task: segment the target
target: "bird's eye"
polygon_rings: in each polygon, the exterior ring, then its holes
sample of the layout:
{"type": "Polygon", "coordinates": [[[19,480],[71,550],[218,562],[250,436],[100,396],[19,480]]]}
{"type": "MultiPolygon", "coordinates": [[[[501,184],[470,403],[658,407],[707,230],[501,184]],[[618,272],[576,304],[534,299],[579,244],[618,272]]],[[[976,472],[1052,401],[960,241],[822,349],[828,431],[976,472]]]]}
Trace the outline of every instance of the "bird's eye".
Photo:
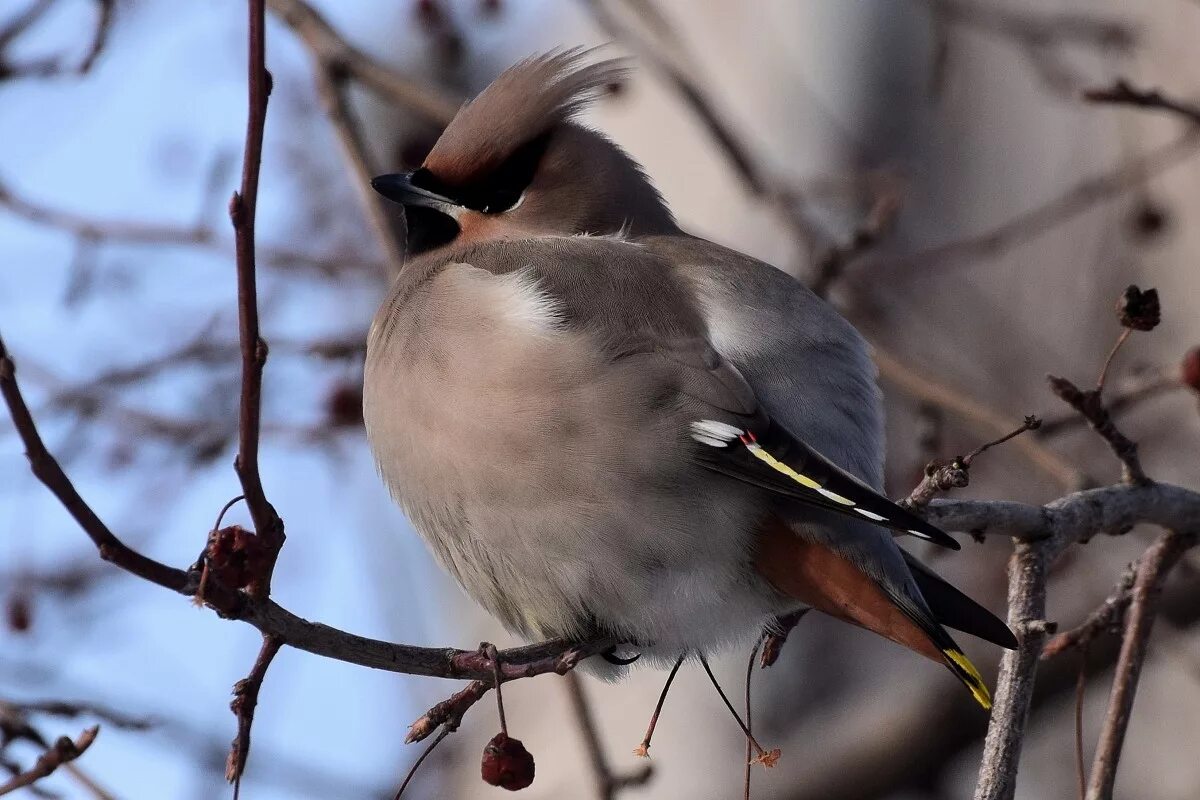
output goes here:
{"type": "Polygon", "coordinates": [[[518,148],[498,167],[486,175],[459,189],[456,198],[466,207],[488,214],[498,214],[513,210],[523,202],[527,190],[532,182],[549,143],[549,134],[544,134],[518,148]]]}

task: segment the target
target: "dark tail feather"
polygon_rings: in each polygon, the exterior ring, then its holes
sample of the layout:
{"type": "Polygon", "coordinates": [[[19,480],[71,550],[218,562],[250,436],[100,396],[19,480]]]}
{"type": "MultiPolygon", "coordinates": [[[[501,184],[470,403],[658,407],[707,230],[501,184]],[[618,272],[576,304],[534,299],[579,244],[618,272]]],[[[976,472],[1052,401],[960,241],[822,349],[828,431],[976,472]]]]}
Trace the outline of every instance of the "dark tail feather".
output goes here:
{"type": "Polygon", "coordinates": [[[1018,644],[1014,635],[1003,621],[959,590],[940,577],[905,550],[904,557],[925,600],[938,622],[947,627],[970,634],[1008,649],[1016,649],[1018,644]]]}

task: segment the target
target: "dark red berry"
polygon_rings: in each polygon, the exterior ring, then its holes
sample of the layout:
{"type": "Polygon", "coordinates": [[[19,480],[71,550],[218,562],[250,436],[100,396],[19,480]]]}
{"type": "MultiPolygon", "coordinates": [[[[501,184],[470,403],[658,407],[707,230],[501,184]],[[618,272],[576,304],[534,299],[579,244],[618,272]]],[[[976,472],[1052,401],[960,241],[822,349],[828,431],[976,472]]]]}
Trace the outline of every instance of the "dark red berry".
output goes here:
{"type": "Polygon", "coordinates": [[[1154,288],[1143,290],[1135,285],[1130,285],[1124,292],[1118,302],[1116,308],[1122,326],[1139,331],[1149,331],[1156,327],[1161,319],[1161,313],[1158,295],[1154,288]]]}
{"type": "Polygon", "coordinates": [[[535,771],[534,759],[519,739],[511,738],[503,733],[499,733],[489,741],[483,752],[481,767],[481,776],[486,783],[512,791],[516,791],[528,787],[533,782],[535,771]]]}
{"type": "Polygon", "coordinates": [[[1181,366],[1181,376],[1184,383],[1195,391],[1200,392],[1200,345],[1188,351],[1184,357],[1181,366]]]}
{"type": "Polygon", "coordinates": [[[9,596],[5,608],[7,625],[12,632],[19,633],[27,632],[32,627],[32,610],[29,596],[23,592],[18,592],[9,596]]]}
{"type": "Polygon", "coordinates": [[[361,426],[363,422],[362,404],[363,400],[361,386],[345,383],[340,383],[331,390],[326,400],[326,411],[329,424],[335,427],[361,426]]]}

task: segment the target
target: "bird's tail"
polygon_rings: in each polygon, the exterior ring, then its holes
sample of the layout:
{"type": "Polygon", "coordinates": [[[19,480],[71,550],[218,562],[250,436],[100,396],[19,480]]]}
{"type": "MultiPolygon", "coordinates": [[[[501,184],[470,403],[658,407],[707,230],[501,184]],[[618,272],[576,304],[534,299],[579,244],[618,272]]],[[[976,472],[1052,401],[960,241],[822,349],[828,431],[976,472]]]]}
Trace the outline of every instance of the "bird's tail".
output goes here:
{"type": "Polygon", "coordinates": [[[780,520],[765,526],[756,555],[755,565],[758,572],[779,591],[822,612],[867,629],[946,666],[970,691],[978,703],[987,710],[991,707],[990,693],[980,673],[938,621],[925,603],[882,585],[846,558],[823,544],[805,539],[780,520]]]}

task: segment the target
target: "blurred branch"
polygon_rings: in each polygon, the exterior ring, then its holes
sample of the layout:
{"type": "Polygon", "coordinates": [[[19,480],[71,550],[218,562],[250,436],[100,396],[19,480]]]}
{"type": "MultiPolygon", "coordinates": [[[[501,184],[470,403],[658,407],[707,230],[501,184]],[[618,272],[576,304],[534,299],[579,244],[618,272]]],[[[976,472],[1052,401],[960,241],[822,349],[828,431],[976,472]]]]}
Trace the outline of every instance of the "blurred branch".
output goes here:
{"type": "Polygon", "coordinates": [[[1146,90],[1135,88],[1125,79],[1117,79],[1111,87],[1088,89],[1083,92],[1083,97],[1086,101],[1099,104],[1128,105],[1146,109],[1167,111],[1176,115],[1193,125],[1200,125],[1200,106],[1177,100],[1166,96],[1157,90],[1146,90]]]}
{"type": "MultiPolygon", "coordinates": [[[[1068,45],[1085,46],[1102,52],[1125,53],[1132,51],[1136,43],[1137,29],[1129,21],[1107,18],[1099,15],[1070,12],[1047,12],[1008,8],[1002,4],[969,2],[965,0],[924,0],[936,24],[942,31],[952,26],[973,30],[1011,42],[1026,58],[1046,87],[1060,94],[1068,95],[1074,92],[1080,81],[1063,57],[1063,49],[1068,45]]],[[[939,57],[939,71],[944,73],[948,44],[942,39],[943,54],[939,57]]]]}
{"type": "Polygon", "coordinates": [[[408,76],[386,66],[349,43],[314,9],[302,0],[267,0],[267,4],[272,13],[301,39],[316,61],[318,69],[352,78],[382,97],[417,114],[440,129],[452,119],[460,104],[460,99],[447,96],[433,87],[422,85],[408,76]]]}
{"type": "Polygon", "coordinates": [[[1200,133],[1192,129],[1178,138],[1139,157],[1125,161],[1110,171],[1084,179],[1052,200],[1019,214],[987,231],[905,255],[885,255],[859,259],[855,266],[856,271],[869,274],[877,281],[885,270],[920,269],[927,275],[940,268],[964,267],[983,259],[999,257],[1015,247],[1053,230],[1103,202],[1124,194],[1196,155],[1200,148],[1200,133]]]}
{"type": "Polygon", "coordinates": [[[573,672],[566,675],[564,682],[588,755],[597,789],[597,797],[601,800],[614,800],[620,792],[627,788],[641,786],[649,780],[653,773],[652,765],[644,764],[632,771],[625,773],[615,773],[610,764],[601,741],[597,724],[580,678],[573,672]]]}
{"type": "MultiPolygon", "coordinates": [[[[966,421],[983,435],[1000,437],[1011,431],[1010,416],[991,408],[974,398],[911,368],[877,343],[872,342],[873,356],[882,379],[896,386],[910,396],[950,412],[966,421]]],[[[1095,483],[1087,475],[1032,437],[1020,437],[1012,446],[1064,490],[1070,490],[1095,483]]]]}
{"type": "Polygon", "coordinates": [[[1087,800],[1112,800],[1117,768],[1131,714],[1141,669],[1146,657],[1150,635],[1158,609],[1162,588],[1169,573],[1185,552],[1200,540],[1200,524],[1196,524],[1189,532],[1167,531],[1141,556],[1131,590],[1122,645],[1116,668],[1108,707],[1094,759],[1086,795],[1087,800]]]}
{"type": "Polygon", "coordinates": [[[81,76],[89,72],[105,48],[111,29],[117,0],[93,0],[96,10],[96,18],[92,28],[91,40],[84,54],[76,66],[68,66],[64,57],[48,57],[20,64],[10,63],[3,53],[12,42],[41,19],[54,4],[56,0],[38,0],[8,23],[0,32],[0,81],[11,78],[39,78],[54,77],[66,74],[81,76]]]}
{"type": "MultiPolygon", "coordinates": [[[[228,240],[221,238],[213,228],[201,220],[191,226],[115,219],[96,219],[33,201],[21,196],[0,181],[0,207],[32,223],[63,231],[82,241],[97,243],[105,242],[132,245],[193,247],[225,255],[231,248],[228,240]]],[[[260,261],[274,268],[302,268],[325,275],[343,274],[348,270],[360,271],[379,270],[379,265],[345,256],[321,256],[304,253],[277,246],[261,246],[260,261]]]]}
{"type": "Polygon", "coordinates": [[[98,725],[86,729],[73,741],[67,737],[61,737],[39,757],[32,768],[15,776],[0,786],[0,796],[9,794],[19,789],[28,787],[53,773],[60,767],[80,757],[94,743],[99,731],[98,725]]]}
{"type": "Polygon", "coordinates": [[[404,244],[398,237],[390,215],[379,196],[371,187],[371,180],[382,171],[370,165],[370,158],[365,139],[346,97],[346,73],[329,65],[317,64],[316,75],[318,91],[342,148],[343,154],[353,179],[354,189],[366,213],[389,268],[389,275],[395,275],[403,264],[405,252],[404,244]]]}
{"type": "Polygon", "coordinates": [[[363,135],[347,101],[345,91],[349,81],[356,80],[391,102],[416,113],[439,129],[445,126],[458,110],[458,102],[391,69],[349,44],[310,6],[301,0],[267,0],[272,12],[294,31],[309,50],[314,62],[314,71],[318,92],[339,141],[353,180],[355,190],[370,222],[385,258],[388,274],[395,274],[403,263],[404,247],[381,200],[370,188],[370,180],[380,172],[371,165],[369,152],[363,135]]]}
{"type": "MultiPolygon", "coordinates": [[[[582,0],[595,20],[608,35],[626,44],[656,71],[665,78],[677,95],[691,111],[750,195],[765,201],[783,220],[795,241],[804,248],[811,250],[820,237],[815,226],[801,211],[798,188],[780,185],[761,167],[745,142],[724,119],[699,82],[680,62],[687,60],[678,41],[670,48],[659,47],[659,42],[650,42],[618,18],[607,6],[604,0],[582,0]],[[675,52],[676,58],[667,58],[665,52],[675,52]]],[[[648,0],[641,0],[630,5],[642,18],[652,5],[648,0]]],[[[652,20],[660,18],[655,11],[651,16],[652,20]]],[[[653,22],[649,27],[657,29],[653,22]]]]}
{"type": "MultiPolygon", "coordinates": [[[[44,757],[63,748],[76,745],[68,739],[64,745],[62,739],[53,744],[33,725],[29,718],[31,714],[42,713],[64,710],[60,704],[43,704],[54,707],[52,711],[42,711],[37,704],[22,703],[0,700],[0,756],[9,744],[21,739],[41,749],[44,757]]],[[[95,800],[116,800],[82,769],[73,762],[73,758],[59,763],[51,772],[60,766],[95,800]]],[[[0,762],[13,776],[14,780],[27,779],[41,764],[40,760],[28,773],[8,759],[4,757],[0,762]]],[[[28,788],[32,794],[45,797],[57,796],[50,792],[41,790],[35,783],[44,775],[38,775],[30,784],[15,788],[28,788]]],[[[69,710],[61,716],[75,716],[69,710]]],[[[95,727],[88,730],[96,731],[95,727]]]]}

